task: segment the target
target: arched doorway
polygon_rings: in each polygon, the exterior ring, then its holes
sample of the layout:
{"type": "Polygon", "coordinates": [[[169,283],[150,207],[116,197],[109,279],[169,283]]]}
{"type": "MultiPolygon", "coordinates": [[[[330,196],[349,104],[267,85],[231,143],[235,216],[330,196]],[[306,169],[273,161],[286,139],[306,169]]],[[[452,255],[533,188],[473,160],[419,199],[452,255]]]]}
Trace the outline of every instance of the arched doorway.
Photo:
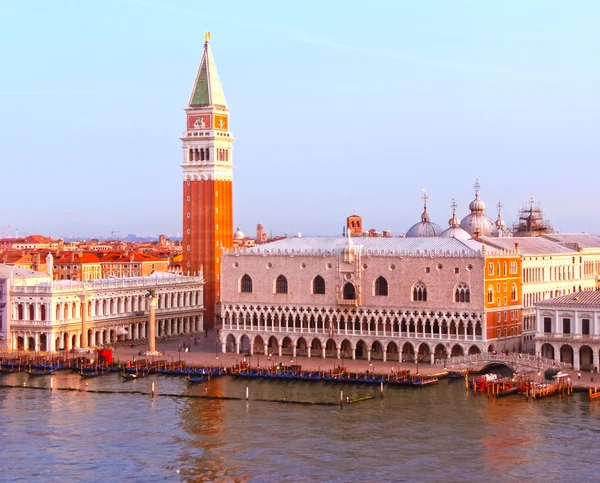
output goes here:
{"type": "Polygon", "coordinates": [[[74,350],[74,348],[78,347],[77,340],[78,342],[78,338],[76,334],[74,334],[71,338],[71,346],[74,350]]]}
{"type": "Polygon", "coordinates": [[[371,354],[371,359],[378,360],[383,360],[383,347],[379,341],[375,341],[372,343],[371,354]]]}
{"type": "Polygon", "coordinates": [[[430,363],[431,355],[431,351],[427,343],[421,343],[418,350],[418,358],[419,362],[428,363],[430,363]]]}
{"type": "Polygon", "coordinates": [[[248,353],[250,350],[250,343],[251,345],[250,339],[247,335],[243,335],[240,340],[240,353],[248,353]]]}
{"type": "Polygon", "coordinates": [[[64,350],[68,350],[68,339],[69,341],[68,335],[66,332],[64,335],[63,333],[62,348],[64,350]]]}
{"type": "Polygon", "coordinates": [[[487,349],[488,353],[493,353],[497,350],[496,349],[494,344],[490,344],[487,349]]]}
{"type": "Polygon", "coordinates": [[[560,351],[561,361],[562,362],[573,365],[573,350],[571,346],[566,344],[561,347],[560,351]]]}
{"type": "Polygon", "coordinates": [[[27,350],[32,351],[36,351],[35,340],[35,338],[31,336],[27,339],[28,341],[27,350]]]}
{"type": "Polygon", "coordinates": [[[544,343],[541,348],[541,355],[542,357],[547,359],[554,360],[555,358],[555,353],[554,348],[551,344],[547,343],[544,343]]]}
{"type": "Polygon", "coordinates": [[[579,354],[580,356],[580,370],[591,371],[593,367],[593,352],[590,346],[585,345],[580,348],[579,354]]]}
{"type": "Polygon", "coordinates": [[[346,300],[355,300],[356,298],[356,290],[353,284],[349,282],[348,282],[344,285],[343,290],[343,298],[346,300]]]}
{"type": "Polygon", "coordinates": [[[451,357],[457,357],[464,356],[464,351],[462,347],[460,345],[456,344],[452,347],[451,353],[451,357]]]}
{"type": "Polygon", "coordinates": [[[337,359],[337,347],[335,341],[332,339],[328,339],[326,343],[326,356],[329,357],[336,357],[337,359]]]}
{"type": "Polygon", "coordinates": [[[308,346],[306,341],[304,337],[300,337],[297,341],[296,344],[296,352],[297,356],[307,356],[308,354],[308,346]]]}
{"type": "Polygon", "coordinates": [[[230,334],[226,337],[226,352],[236,352],[236,341],[234,335],[230,334]]]}
{"type": "Polygon", "coordinates": [[[407,342],[403,344],[402,349],[402,358],[403,362],[414,362],[415,358],[415,355],[414,348],[411,343],[407,342]]]}
{"type": "Polygon", "coordinates": [[[367,352],[367,347],[365,342],[361,340],[359,340],[356,345],[356,359],[357,359],[367,358],[368,350],[367,352]]]}
{"type": "Polygon", "coordinates": [[[322,350],[322,346],[321,342],[318,338],[314,338],[311,342],[311,355],[321,355],[322,350]],[[318,352],[320,354],[315,354],[318,352]]]}
{"type": "Polygon", "coordinates": [[[436,360],[440,360],[447,359],[447,351],[444,345],[440,344],[437,344],[434,351],[434,357],[436,360]]]}
{"type": "Polygon", "coordinates": [[[41,334],[40,337],[40,350],[43,351],[49,351],[50,349],[50,347],[48,347],[47,336],[46,334],[41,334]]]}
{"type": "Polygon", "coordinates": [[[276,337],[275,336],[271,336],[268,340],[268,347],[269,355],[276,354],[278,354],[278,342],[276,337]]]}
{"type": "Polygon", "coordinates": [[[292,341],[290,337],[286,337],[283,339],[282,346],[282,355],[287,355],[292,356],[293,354],[293,346],[292,341]]]}
{"type": "Polygon", "coordinates": [[[261,335],[256,335],[254,339],[253,350],[253,354],[264,354],[264,341],[261,335]]]}
{"type": "Polygon", "coordinates": [[[341,348],[341,357],[344,358],[352,358],[352,346],[349,340],[345,339],[342,341],[341,348]]]}
{"type": "Polygon", "coordinates": [[[481,352],[478,346],[473,345],[469,347],[468,354],[471,355],[477,355],[481,353],[481,352]]]}
{"type": "Polygon", "coordinates": [[[386,360],[389,361],[395,360],[398,361],[398,356],[399,352],[397,344],[394,342],[389,342],[386,349],[386,360]]]}
{"type": "Polygon", "coordinates": [[[17,350],[24,350],[24,337],[20,336],[18,336],[17,339],[17,350]]]}

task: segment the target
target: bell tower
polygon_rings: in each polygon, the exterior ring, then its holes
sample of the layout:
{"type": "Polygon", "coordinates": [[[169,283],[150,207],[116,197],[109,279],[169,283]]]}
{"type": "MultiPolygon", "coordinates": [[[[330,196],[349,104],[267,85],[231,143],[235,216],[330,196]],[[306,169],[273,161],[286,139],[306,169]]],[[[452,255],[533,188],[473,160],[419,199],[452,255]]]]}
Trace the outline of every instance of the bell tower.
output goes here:
{"type": "Polygon", "coordinates": [[[209,328],[214,326],[215,303],[220,300],[220,262],[222,249],[233,248],[232,155],[233,137],[229,130],[229,112],[210,46],[210,33],[206,33],[203,53],[186,111],[186,128],[181,139],[183,152],[183,273],[189,275],[203,273],[205,281],[204,290],[204,327],[209,328]]]}

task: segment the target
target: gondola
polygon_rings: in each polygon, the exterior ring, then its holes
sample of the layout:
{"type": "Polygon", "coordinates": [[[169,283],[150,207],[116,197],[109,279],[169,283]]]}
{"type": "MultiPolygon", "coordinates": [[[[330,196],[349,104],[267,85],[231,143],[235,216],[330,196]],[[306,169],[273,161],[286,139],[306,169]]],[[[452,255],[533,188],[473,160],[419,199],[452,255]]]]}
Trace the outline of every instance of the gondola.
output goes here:
{"type": "Polygon", "coordinates": [[[145,372],[139,372],[135,373],[125,372],[121,372],[120,374],[124,381],[133,380],[135,380],[146,376],[148,374],[145,372]]]}
{"type": "Polygon", "coordinates": [[[203,377],[191,376],[189,373],[188,375],[187,380],[189,384],[199,384],[205,381],[207,379],[203,377]]]}
{"type": "Polygon", "coordinates": [[[55,371],[56,370],[52,368],[50,369],[41,369],[33,368],[31,369],[26,371],[29,376],[33,376],[34,377],[52,375],[55,371]]]}
{"type": "Polygon", "coordinates": [[[80,377],[85,378],[91,378],[100,376],[108,373],[111,371],[105,370],[101,371],[95,370],[85,370],[87,371],[82,371],[79,373],[80,377]]]}

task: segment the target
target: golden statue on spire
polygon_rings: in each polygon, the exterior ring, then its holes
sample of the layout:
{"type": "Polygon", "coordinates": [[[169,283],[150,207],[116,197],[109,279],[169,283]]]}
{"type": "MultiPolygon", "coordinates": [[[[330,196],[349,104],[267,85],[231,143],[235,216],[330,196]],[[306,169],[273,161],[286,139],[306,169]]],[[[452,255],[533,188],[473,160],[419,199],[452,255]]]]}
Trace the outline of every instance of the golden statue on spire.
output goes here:
{"type": "Polygon", "coordinates": [[[209,42],[210,40],[210,32],[205,32],[205,42],[209,42]]]}

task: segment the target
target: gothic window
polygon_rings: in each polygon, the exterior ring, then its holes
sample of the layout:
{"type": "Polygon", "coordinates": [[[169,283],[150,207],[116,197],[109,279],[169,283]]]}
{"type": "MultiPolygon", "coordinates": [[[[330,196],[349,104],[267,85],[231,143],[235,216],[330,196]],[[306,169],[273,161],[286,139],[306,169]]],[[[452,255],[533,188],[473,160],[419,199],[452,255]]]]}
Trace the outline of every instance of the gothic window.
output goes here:
{"type": "Polygon", "coordinates": [[[488,262],[488,274],[489,276],[493,276],[494,274],[494,265],[491,261],[489,264],[488,262]]]}
{"type": "Polygon", "coordinates": [[[40,317],[42,321],[45,321],[46,319],[46,306],[42,304],[40,308],[40,317]]]}
{"type": "Polygon", "coordinates": [[[513,301],[517,301],[517,288],[516,284],[513,283],[511,289],[511,300],[513,301]]]}
{"type": "Polygon", "coordinates": [[[275,292],[279,294],[287,294],[288,292],[288,282],[285,276],[281,275],[279,275],[276,280],[275,288],[275,292]]]}
{"type": "Polygon", "coordinates": [[[413,287],[413,301],[427,301],[427,289],[425,284],[421,282],[417,282],[413,287]]]}
{"type": "Polygon", "coordinates": [[[343,290],[343,296],[344,300],[356,300],[356,290],[353,284],[349,282],[348,282],[344,285],[343,290]]]}
{"type": "Polygon", "coordinates": [[[200,148],[200,160],[203,161],[204,161],[205,158],[204,153],[204,149],[200,148]]]}
{"type": "Polygon", "coordinates": [[[210,153],[209,148],[205,148],[205,157],[206,161],[209,161],[210,159],[210,153]]]}
{"type": "Polygon", "coordinates": [[[494,293],[492,285],[491,284],[488,288],[488,298],[487,300],[489,304],[493,303],[494,299],[494,293]]]}
{"type": "Polygon", "coordinates": [[[240,285],[240,291],[243,293],[252,293],[253,289],[252,284],[252,280],[250,276],[246,274],[242,277],[240,285]]]}
{"type": "Polygon", "coordinates": [[[457,287],[455,291],[455,302],[460,302],[469,303],[470,301],[470,290],[467,284],[466,283],[462,283],[457,286],[457,287]]]}
{"type": "Polygon", "coordinates": [[[375,295],[378,296],[388,296],[388,283],[386,279],[384,277],[380,276],[375,281],[375,295]]]}
{"type": "Polygon", "coordinates": [[[35,312],[34,306],[33,304],[29,304],[29,320],[35,320],[35,315],[34,310],[35,312]]]}
{"type": "Polygon", "coordinates": [[[313,294],[325,294],[325,282],[322,276],[316,276],[313,280],[313,294]]]}
{"type": "Polygon", "coordinates": [[[229,161],[229,155],[228,157],[229,150],[227,150],[229,149],[225,150],[225,161],[229,161]]]}
{"type": "Polygon", "coordinates": [[[194,159],[194,153],[192,148],[189,148],[188,157],[188,161],[193,161],[194,159]]]}

